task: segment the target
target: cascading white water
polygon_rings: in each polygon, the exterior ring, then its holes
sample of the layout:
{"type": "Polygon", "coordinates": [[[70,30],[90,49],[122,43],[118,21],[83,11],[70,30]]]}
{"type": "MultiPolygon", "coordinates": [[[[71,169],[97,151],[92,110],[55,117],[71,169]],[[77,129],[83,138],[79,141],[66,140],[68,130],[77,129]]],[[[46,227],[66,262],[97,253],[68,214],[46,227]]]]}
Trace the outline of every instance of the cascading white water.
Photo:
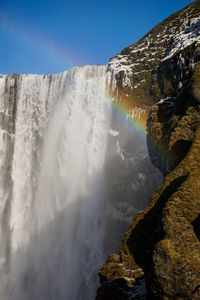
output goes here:
{"type": "MultiPolygon", "coordinates": [[[[145,185],[147,173],[151,174],[152,185],[147,189],[149,196],[158,183],[158,174],[153,168],[148,158],[146,147],[135,133],[128,133],[124,122],[117,120],[113,114],[112,106],[106,95],[106,72],[104,66],[86,66],[75,68],[61,74],[43,76],[37,75],[9,75],[0,77],[0,179],[0,283],[0,300],[93,300],[98,283],[97,275],[100,265],[104,262],[106,253],[105,243],[108,251],[116,248],[109,235],[111,231],[118,230],[114,222],[109,223],[111,218],[119,224],[127,213],[132,216],[137,209],[132,199],[136,190],[145,185]],[[136,162],[140,165],[145,164],[146,169],[142,175],[136,162]],[[113,203],[113,199],[117,199],[116,208],[113,203]],[[134,168],[136,177],[132,178],[134,168]]],[[[139,195],[144,206],[147,191],[139,195]]]]}

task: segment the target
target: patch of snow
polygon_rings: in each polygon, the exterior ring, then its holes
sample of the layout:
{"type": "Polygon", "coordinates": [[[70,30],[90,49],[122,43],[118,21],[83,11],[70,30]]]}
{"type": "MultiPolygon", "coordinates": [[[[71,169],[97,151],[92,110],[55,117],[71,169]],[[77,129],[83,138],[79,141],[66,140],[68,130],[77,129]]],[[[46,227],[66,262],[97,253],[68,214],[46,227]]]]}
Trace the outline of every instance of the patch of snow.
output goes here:
{"type": "Polygon", "coordinates": [[[165,101],[171,99],[171,97],[166,97],[168,98],[159,99],[161,100],[158,102],[156,103],[161,104],[165,102],[165,101]]]}
{"type": "Polygon", "coordinates": [[[176,53],[181,50],[182,50],[187,47],[198,41],[199,43],[200,39],[200,16],[198,17],[197,17],[190,19],[190,22],[189,21],[189,19],[184,19],[182,22],[181,31],[176,34],[173,38],[173,44],[174,44],[172,48],[168,54],[163,60],[163,61],[168,59],[170,58],[176,53]],[[189,27],[185,25],[189,23],[189,27]]]}
{"type": "MultiPolygon", "coordinates": [[[[137,43],[129,47],[130,52],[127,54],[120,54],[109,61],[108,68],[112,74],[111,79],[111,84],[113,91],[117,86],[117,80],[119,77],[123,87],[129,86],[131,89],[135,89],[141,85],[141,82],[135,82],[135,86],[133,86],[134,76],[144,72],[151,72],[152,70],[145,66],[145,61],[154,62],[152,61],[158,60],[162,61],[168,59],[178,52],[186,47],[195,43],[200,43],[200,17],[195,11],[195,6],[189,5],[191,6],[187,7],[180,13],[169,23],[164,27],[162,32],[158,33],[156,37],[152,37],[152,34],[150,33],[139,43],[137,43]],[[137,66],[141,66],[141,62],[144,62],[143,70],[138,71],[137,66]],[[166,43],[171,44],[171,46],[167,53],[165,47],[166,43]],[[156,57],[159,51],[160,53],[159,58],[156,57]],[[141,58],[140,55],[137,58],[137,53],[141,53],[141,58]],[[149,55],[149,59],[147,58],[149,55]]],[[[184,64],[184,58],[180,61],[184,64]]],[[[157,75],[151,76],[153,77],[157,75]]]]}

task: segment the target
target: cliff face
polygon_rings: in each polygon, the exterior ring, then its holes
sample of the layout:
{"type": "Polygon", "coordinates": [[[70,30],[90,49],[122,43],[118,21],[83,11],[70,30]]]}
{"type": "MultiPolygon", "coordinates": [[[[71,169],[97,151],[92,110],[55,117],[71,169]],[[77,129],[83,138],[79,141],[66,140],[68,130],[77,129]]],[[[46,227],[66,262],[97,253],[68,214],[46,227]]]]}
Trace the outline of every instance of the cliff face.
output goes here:
{"type": "Polygon", "coordinates": [[[157,102],[162,98],[177,95],[177,91],[181,90],[190,80],[193,73],[194,64],[199,60],[200,28],[200,21],[199,17],[200,9],[200,1],[196,1],[186,7],[182,10],[172,15],[154,28],[140,40],[136,43],[127,47],[119,54],[111,59],[108,65],[108,69],[112,74],[112,83],[118,91],[119,96],[127,98],[131,101],[150,105],[157,102]]]}
{"type": "Polygon", "coordinates": [[[137,214],[121,242],[120,255],[111,255],[100,271],[100,280],[101,286],[97,293],[96,300],[119,299],[200,299],[200,195],[199,191],[200,179],[200,83],[200,1],[196,1],[168,18],[156,27],[137,43],[126,48],[117,56],[110,61],[109,68],[120,97],[124,97],[124,93],[128,95],[129,101],[148,105],[152,104],[147,124],[148,133],[147,138],[149,152],[152,162],[166,176],[162,185],[153,195],[145,210],[137,214]]]}

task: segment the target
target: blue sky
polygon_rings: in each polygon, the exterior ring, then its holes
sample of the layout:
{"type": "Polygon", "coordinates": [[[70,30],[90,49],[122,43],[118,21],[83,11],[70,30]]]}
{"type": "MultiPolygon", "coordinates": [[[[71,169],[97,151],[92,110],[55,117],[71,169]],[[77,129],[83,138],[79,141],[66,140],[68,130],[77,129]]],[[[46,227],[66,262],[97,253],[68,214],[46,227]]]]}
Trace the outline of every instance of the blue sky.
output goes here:
{"type": "Polygon", "coordinates": [[[172,13],[182,8],[193,1],[187,0],[170,0],[166,1],[156,0],[76,0],[39,0],[0,0],[0,73],[35,73],[42,74],[59,72],[77,65],[92,64],[106,64],[110,58],[118,53],[125,47],[135,42],[151,29],[154,26],[172,13]]]}

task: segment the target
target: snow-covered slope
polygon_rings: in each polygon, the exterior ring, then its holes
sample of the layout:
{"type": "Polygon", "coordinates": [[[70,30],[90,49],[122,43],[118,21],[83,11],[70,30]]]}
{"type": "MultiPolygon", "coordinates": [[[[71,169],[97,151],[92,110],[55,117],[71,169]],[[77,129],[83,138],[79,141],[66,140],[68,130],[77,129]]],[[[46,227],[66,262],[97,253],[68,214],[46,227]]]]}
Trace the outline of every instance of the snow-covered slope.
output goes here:
{"type": "Polygon", "coordinates": [[[199,47],[200,43],[200,1],[196,1],[188,6],[172,15],[155,27],[138,42],[127,47],[119,54],[111,59],[108,65],[108,69],[111,73],[112,78],[115,86],[122,90],[118,93],[123,97],[130,98],[143,103],[155,102],[155,94],[157,99],[162,98],[158,81],[159,67],[164,61],[171,59],[178,54],[193,46],[199,47]]]}

